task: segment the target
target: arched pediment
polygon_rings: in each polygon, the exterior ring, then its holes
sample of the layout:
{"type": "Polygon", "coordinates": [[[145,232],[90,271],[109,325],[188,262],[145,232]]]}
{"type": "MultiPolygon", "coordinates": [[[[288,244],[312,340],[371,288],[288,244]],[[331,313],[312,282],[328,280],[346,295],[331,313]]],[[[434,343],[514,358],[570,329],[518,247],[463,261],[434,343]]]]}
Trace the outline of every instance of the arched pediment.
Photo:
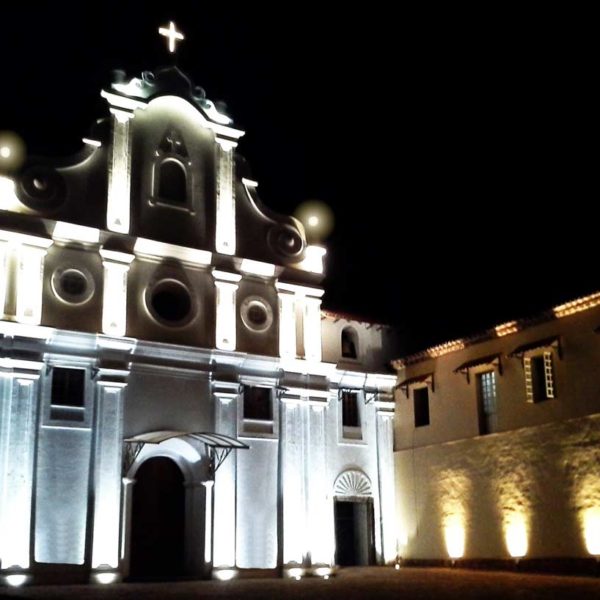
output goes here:
{"type": "Polygon", "coordinates": [[[372,488],[370,480],[363,472],[357,469],[350,469],[341,473],[337,478],[334,484],[334,495],[340,497],[363,497],[372,495],[372,488]]]}

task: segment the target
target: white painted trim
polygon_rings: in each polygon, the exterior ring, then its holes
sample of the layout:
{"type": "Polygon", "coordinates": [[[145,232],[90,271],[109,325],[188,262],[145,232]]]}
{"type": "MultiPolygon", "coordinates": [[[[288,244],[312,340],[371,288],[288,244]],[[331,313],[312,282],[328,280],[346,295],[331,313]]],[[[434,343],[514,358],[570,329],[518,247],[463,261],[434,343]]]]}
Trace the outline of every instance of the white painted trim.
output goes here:
{"type": "Polygon", "coordinates": [[[100,249],[99,253],[103,259],[111,262],[118,263],[125,265],[128,265],[134,260],[135,256],[127,253],[109,250],[104,249],[100,249]]]}
{"type": "Polygon", "coordinates": [[[240,271],[250,274],[255,275],[266,277],[271,277],[275,276],[276,271],[276,267],[274,264],[248,259],[242,259],[240,267],[240,271]]]}
{"type": "Polygon", "coordinates": [[[165,258],[175,258],[187,264],[204,266],[212,264],[212,253],[208,251],[192,248],[151,240],[144,238],[137,238],[133,251],[137,255],[145,257],[164,259],[165,258]]]}
{"type": "Polygon", "coordinates": [[[218,270],[213,268],[212,274],[214,278],[218,281],[238,283],[242,278],[242,276],[236,273],[227,272],[218,270]]]}
{"type": "Polygon", "coordinates": [[[313,297],[320,298],[324,295],[325,291],[322,289],[305,286],[277,281],[274,286],[280,291],[290,292],[300,296],[304,296],[304,295],[313,297]]]}
{"type": "Polygon", "coordinates": [[[59,221],[58,220],[55,224],[52,235],[52,240],[71,241],[75,241],[90,244],[98,244],[100,240],[100,231],[95,228],[59,221]]]}

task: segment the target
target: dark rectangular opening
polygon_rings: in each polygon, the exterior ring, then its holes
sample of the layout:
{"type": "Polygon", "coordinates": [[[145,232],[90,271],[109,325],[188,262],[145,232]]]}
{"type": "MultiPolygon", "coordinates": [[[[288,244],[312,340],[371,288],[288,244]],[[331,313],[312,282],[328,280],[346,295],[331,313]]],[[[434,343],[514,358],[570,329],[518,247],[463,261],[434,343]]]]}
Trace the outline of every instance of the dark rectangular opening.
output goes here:
{"type": "Polygon", "coordinates": [[[548,399],[546,391],[545,368],[544,355],[531,357],[531,370],[532,380],[533,400],[536,402],[548,399]]]}
{"type": "Polygon", "coordinates": [[[374,531],[373,508],[372,500],[369,498],[364,501],[345,501],[336,499],[334,506],[336,549],[336,564],[342,566],[353,566],[374,564],[375,555],[374,546],[374,531]]]}
{"type": "Polygon", "coordinates": [[[479,417],[479,431],[480,435],[485,435],[495,431],[496,394],[495,373],[492,371],[487,371],[477,374],[478,415],[479,417]]]}
{"type": "Polygon", "coordinates": [[[273,413],[271,393],[271,388],[249,386],[244,387],[244,400],[243,415],[244,419],[267,421],[273,421],[273,413]]]}
{"type": "Polygon", "coordinates": [[[342,392],[342,423],[344,427],[360,427],[360,423],[357,393],[355,392],[342,392]]]}
{"type": "Polygon", "coordinates": [[[52,372],[51,401],[52,406],[59,406],[77,408],[83,408],[85,405],[85,369],[71,368],[53,367],[52,372]]]}
{"type": "Polygon", "coordinates": [[[428,387],[423,387],[421,388],[417,388],[413,390],[414,410],[415,427],[425,426],[430,425],[428,387]]]}

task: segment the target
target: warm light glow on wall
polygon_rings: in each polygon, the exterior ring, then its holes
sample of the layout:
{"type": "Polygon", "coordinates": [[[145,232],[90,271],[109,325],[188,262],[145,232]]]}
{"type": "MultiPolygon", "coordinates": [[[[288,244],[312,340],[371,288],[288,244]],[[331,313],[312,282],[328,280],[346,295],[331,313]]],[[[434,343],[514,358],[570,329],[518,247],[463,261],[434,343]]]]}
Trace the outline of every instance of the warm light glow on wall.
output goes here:
{"type": "Polygon", "coordinates": [[[233,151],[235,143],[217,138],[218,146],[218,173],[217,196],[216,234],[215,245],[217,252],[229,255],[234,255],[236,251],[235,192],[233,169],[233,151]]]}
{"type": "Polygon", "coordinates": [[[527,521],[524,514],[518,513],[513,513],[505,519],[504,530],[506,547],[511,557],[516,558],[524,557],[527,553],[528,547],[528,536],[527,521]]]}
{"type": "Polygon", "coordinates": [[[107,210],[107,228],[111,231],[122,233],[129,233],[130,217],[130,188],[131,166],[131,149],[130,120],[133,115],[128,112],[112,109],[111,111],[115,117],[113,121],[113,138],[111,166],[109,172],[107,210]]]}
{"type": "Polygon", "coordinates": [[[104,334],[122,336],[126,334],[127,285],[127,274],[134,256],[119,252],[99,250],[103,260],[104,272],[103,317],[102,325],[104,334]]]}
{"type": "Polygon", "coordinates": [[[236,292],[239,285],[234,281],[242,279],[240,275],[218,271],[213,271],[213,277],[215,278],[216,294],[216,347],[220,349],[233,351],[236,347],[236,292]]]}
{"type": "Polygon", "coordinates": [[[319,246],[311,245],[306,247],[304,260],[299,265],[299,267],[313,273],[322,274],[324,271],[324,257],[326,254],[326,248],[319,246]]]}
{"type": "Polygon", "coordinates": [[[584,538],[587,550],[591,554],[595,556],[600,556],[600,507],[595,507],[586,509],[583,512],[583,528],[584,538]]]}
{"type": "Polygon", "coordinates": [[[501,337],[517,332],[518,328],[517,321],[510,321],[495,327],[495,330],[497,337],[501,337]]]}
{"type": "Polygon", "coordinates": [[[437,483],[438,499],[442,522],[442,526],[447,553],[450,558],[456,559],[464,557],[467,522],[465,508],[468,504],[471,491],[470,481],[463,471],[454,469],[446,469],[439,472],[437,476],[437,483]]]}
{"type": "Polygon", "coordinates": [[[496,498],[498,510],[501,519],[506,547],[510,555],[514,558],[519,558],[526,555],[528,548],[529,519],[532,511],[532,485],[533,477],[530,471],[528,464],[532,457],[523,452],[515,452],[513,448],[507,447],[498,449],[495,454],[495,475],[491,482],[493,491],[496,498]]]}
{"type": "Polygon", "coordinates": [[[399,519],[397,538],[397,548],[400,553],[405,548],[408,543],[408,529],[404,522],[404,519],[399,519]]]}
{"type": "Polygon", "coordinates": [[[582,533],[587,551],[594,556],[600,556],[600,476],[597,472],[597,467],[600,456],[600,449],[595,445],[582,445],[569,455],[569,471],[574,480],[573,496],[574,504],[577,510],[582,533]]]}
{"type": "Polygon", "coordinates": [[[464,349],[465,345],[462,340],[454,340],[428,349],[427,352],[429,356],[434,358],[439,357],[452,352],[464,349]]]}
{"type": "Polygon", "coordinates": [[[458,559],[464,557],[465,543],[465,528],[459,515],[453,515],[447,519],[447,521],[444,526],[444,536],[446,548],[449,557],[453,559],[458,559]]]}
{"type": "Polygon", "coordinates": [[[587,310],[600,305],[600,292],[580,298],[555,307],[553,309],[554,314],[557,318],[561,318],[573,314],[587,310]]]}

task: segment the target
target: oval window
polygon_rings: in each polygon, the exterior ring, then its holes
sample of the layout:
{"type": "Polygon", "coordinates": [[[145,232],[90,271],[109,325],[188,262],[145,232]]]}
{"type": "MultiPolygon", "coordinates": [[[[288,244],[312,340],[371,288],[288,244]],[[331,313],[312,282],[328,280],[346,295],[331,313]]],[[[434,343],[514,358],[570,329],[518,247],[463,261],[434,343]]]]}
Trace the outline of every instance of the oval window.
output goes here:
{"type": "Polygon", "coordinates": [[[273,312],[271,307],[263,298],[256,296],[249,296],[242,302],[241,309],[241,317],[243,322],[246,327],[252,330],[261,332],[269,329],[273,321],[273,312]]]}
{"type": "Polygon", "coordinates": [[[152,315],[159,321],[171,325],[183,325],[189,321],[192,315],[192,298],[189,291],[185,285],[176,280],[170,279],[160,281],[154,285],[147,295],[147,305],[152,315]]]}
{"type": "Polygon", "coordinates": [[[87,270],[73,267],[55,269],[52,276],[51,283],[55,295],[65,302],[72,304],[82,304],[88,301],[92,296],[95,290],[95,286],[93,278],[87,270]]]}

